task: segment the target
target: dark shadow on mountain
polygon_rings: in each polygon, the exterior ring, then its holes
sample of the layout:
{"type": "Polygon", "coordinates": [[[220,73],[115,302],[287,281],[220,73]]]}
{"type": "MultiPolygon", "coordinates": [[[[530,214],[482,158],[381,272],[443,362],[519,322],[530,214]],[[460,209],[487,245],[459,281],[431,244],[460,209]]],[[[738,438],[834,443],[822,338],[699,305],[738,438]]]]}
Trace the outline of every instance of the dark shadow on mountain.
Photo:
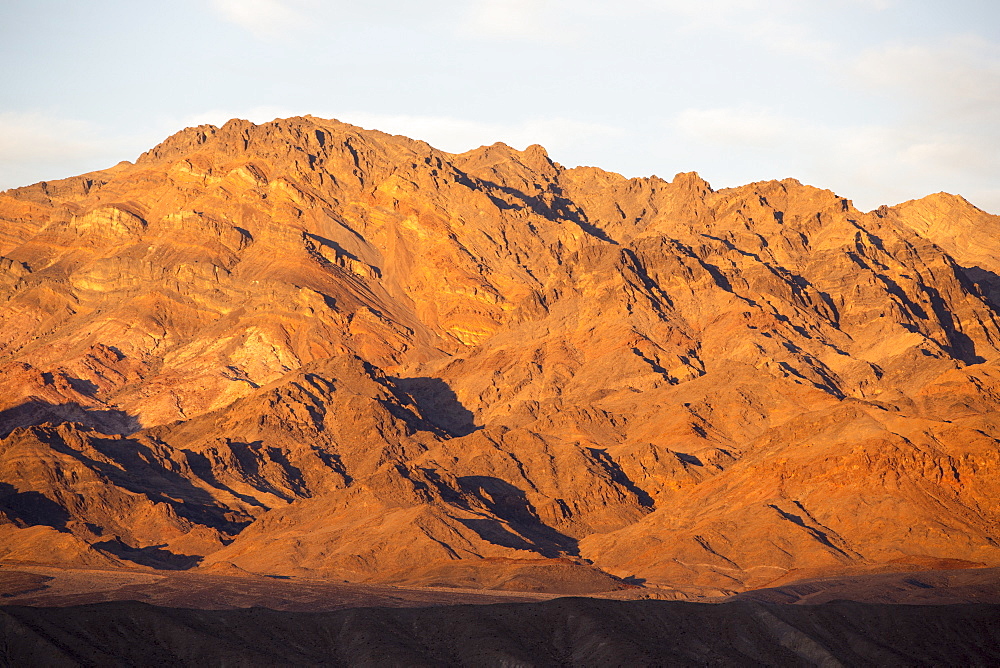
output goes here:
{"type": "Polygon", "coordinates": [[[213,472],[211,463],[205,455],[189,449],[182,449],[181,451],[185,456],[192,471],[196,476],[215,488],[231,494],[248,504],[253,505],[260,508],[269,509],[269,508],[251,496],[239,493],[228,486],[218,481],[213,472]]]}
{"type": "MultiPolygon", "coordinates": [[[[89,380],[78,378],[62,373],[59,376],[71,386],[73,390],[82,395],[90,397],[94,396],[99,388],[96,384],[89,380]]],[[[54,384],[56,379],[52,372],[44,372],[41,374],[45,384],[50,385],[54,384]]]]}
{"type": "Polygon", "coordinates": [[[75,402],[55,404],[40,398],[34,397],[20,405],[0,411],[0,438],[6,437],[15,429],[28,426],[69,422],[79,423],[105,434],[116,434],[129,435],[143,428],[138,417],[119,410],[88,407],[75,402]]]}
{"type": "Polygon", "coordinates": [[[756,301],[740,294],[735,291],[729,280],[724,273],[720,270],[718,266],[708,262],[699,256],[694,249],[675,239],[671,239],[670,242],[674,247],[678,253],[682,254],[692,259],[696,262],[709,274],[716,285],[721,289],[729,293],[749,305],[754,307],[758,306],[756,301]]]}
{"type": "MultiPolygon", "coordinates": [[[[471,510],[468,501],[462,494],[461,489],[454,486],[447,480],[443,478],[435,468],[421,467],[419,469],[433,486],[444,502],[466,509],[471,510]]],[[[411,472],[403,465],[397,464],[395,468],[402,476],[410,480],[417,490],[429,490],[426,483],[411,476],[411,472]]]]}
{"type": "MultiPolygon", "coordinates": [[[[950,355],[967,363],[978,363],[985,360],[976,354],[971,339],[956,328],[951,314],[936,288],[921,284],[921,289],[927,294],[933,310],[949,339],[950,355]]],[[[860,266],[870,270],[885,286],[888,292],[894,296],[915,316],[920,319],[928,319],[929,315],[924,309],[910,299],[897,283],[870,265],[877,265],[879,269],[885,271],[886,267],[872,258],[863,257],[860,248],[858,253],[848,252],[849,257],[860,266]]],[[[974,271],[953,265],[960,280],[962,276],[979,285],[977,281],[970,276],[970,272],[988,284],[993,280],[1000,281],[1000,277],[976,266],[974,271]]],[[[848,220],[853,224],[881,251],[886,252],[881,238],[869,232],[852,220],[848,220]]]]}
{"type": "Polygon", "coordinates": [[[227,444],[239,464],[240,470],[248,482],[257,489],[272,494],[289,502],[301,497],[309,496],[308,489],[303,478],[301,470],[291,464],[280,449],[272,447],[265,447],[262,441],[243,442],[226,439],[227,444]],[[267,465],[269,461],[283,470],[289,489],[281,489],[269,482],[261,470],[261,465],[267,465]]]}
{"type": "MultiPolygon", "coordinates": [[[[828,309],[829,313],[813,308],[820,316],[826,318],[835,325],[839,326],[839,313],[832,298],[826,293],[818,290],[804,277],[786,268],[763,259],[760,255],[737,247],[731,240],[721,237],[706,234],[702,234],[703,237],[708,238],[723,244],[726,248],[754,260],[763,266],[778,279],[788,284],[795,298],[804,306],[810,302],[807,291],[811,291],[819,295],[828,309]]],[[[813,338],[801,327],[795,326],[796,331],[807,338],[813,338]]],[[[780,224],[783,219],[776,213],[775,217],[780,224]]]]}
{"type": "Polygon", "coordinates": [[[618,464],[607,452],[605,449],[595,448],[588,448],[591,457],[601,465],[606,471],[614,482],[627,489],[633,493],[641,505],[646,508],[651,509],[655,508],[655,503],[649,494],[637,486],[624,472],[618,464]]]}
{"type": "Polygon", "coordinates": [[[453,437],[465,436],[480,428],[476,426],[474,414],[463,406],[451,388],[442,379],[429,377],[417,377],[415,378],[392,378],[393,383],[411,397],[425,419],[432,425],[453,437]]]}
{"type": "Polygon", "coordinates": [[[625,248],[622,252],[624,256],[628,259],[637,278],[642,282],[643,286],[652,299],[652,303],[654,307],[666,320],[667,316],[662,309],[662,304],[671,309],[674,305],[673,300],[666,294],[660,286],[650,275],[643,259],[632,248],[625,248]]]}
{"type": "Polygon", "coordinates": [[[483,539],[502,546],[533,550],[546,557],[555,557],[569,554],[578,556],[579,550],[577,540],[554,529],[542,521],[524,491],[499,478],[488,476],[464,476],[457,479],[464,492],[474,495],[495,515],[503,519],[516,531],[516,536],[500,522],[489,519],[462,521],[470,528],[477,532],[483,539]]]}
{"type": "MultiPolygon", "coordinates": [[[[678,452],[673,450],[673,454],[677,457],[677,459],[685,463],[697,466],[703,466],[702,462],[697,456],[686,453],[678,452]]],[[[705,430],[702,428],[703,432],[705,430]]]]}
{"type": "Polygon", "coordinates": [[[648,357],[637,347],[631,348],[631,352],[639,358],[650,367],[652,371],[658,374],[668,383],[672,385],[675,385],[679,383],[678,379],[673,377],[661,366],[653,359],[648,357]]]}
{"type": "Polygon", "coordinates": [[[513,549],[532,551],[539,551],[536,545],[518,534],[512,531],[503,523],[494,519],[463,519],[459,518],[459,522],[478,534],[480,538],[492,544],[513,549]]]}
{"type": "Polygon", "coordinates": [[[186,570],[197,566],[202,556],[177,554],[165,549],[165,544],[140,548],[133,548],[116,539],[93,544],[93,547],[101,550],[121,559],[145,566],[162,570],[186,570]]]}
{"type": "MultiPolygon", "coordinates": [[[[310,233],[304,233],[303,236],[315,246],[317,244],[332,251],[336,257],[345,257],[353,261],[362,263],[369,268],[376,277],[381,278],[381,270],[377,267],[368,264],[336,242],[325,237],[310,233]]],[[[321,258],[328,261],[327,258],[320,253],[321,258]]],[[[307,249],[312,250],[307,246],[307,249]]]]}
{"type": "Polygon", "coordinates": [[[977,266],[970,267],[959,267],[960,273],[973,285],[977,287],[979,292],[996,312],[1000,313],[1000,275],[993,272],[977,266]]]}
{"type": "Polygon", "coordinates": [[[345,485],[349,485],[353,483],[353,478],[348,472],[340,454],[329,451],[320,446],[312,445],[312,452],[330,469],[342,477],[345,485]]]}
{"type": "MultiPolygon", "coordinates": [[[[959,329],[947,304],[936,288],[922,283],[920,288],[927,296],[933,311],[934,318],[942,328],[948,341],[944,347],[950,356],[969,364],[976,364],[986,361],[976,352],[974,343],[971,338],[959,329]]],[[[860,267],[869,271],[882,282],[888,293],[895,297],[900,305],[914,317],[921,320],[930,320],[930,315],[919,305],[912,301],[897,283],[888,276],[875,269],[873,263],[869,265],[868,259],[853,251],[846,254],[860,267]]],[[[956,267],[959,279],[963,273],[956,267]]],[[[909,331],[918,331],[918,328],[909,327],[909,331]]],[[[869,235],[873,240],[879,238],[869,235]]]]}
{"type": "Polygon", "coordinates": [[[561,188],[553,183],[548,183],[544,194],[550,195],[548,202],[541,197],[529,195],[515,188],[490,181],[482,180],[482,185],[487,187],[483,190],[500,209],[525,208],[536,214],[553,221],[566,221],[574,223],[590,236],[611,244],[618,245],[618,242],[611,238],[606,231],[589,221],[585,213],[581,210],[569,199],[565,197],[561,188]],[[488,192],[491,188],[500,191],[521,203],[513,205],[488,192]]]}
{"type": "Polygon", "coordinates": [[[801,516],[785,511],[774,504],[766,504],[771,508],[776,511],[781,518],[790,521],[803,529],[807,532],[816,540],[827,547],[846,557],[850,556],[841,548],[833,544],[826,532],[816,527],[806,523],[801,516]]]}
{"type": "Polygon", "coordinates": [[[35,437],[55,451],[72,458],[104,479],[108,484],[145,497],[155,503],[168,504],[179,517],[218,529],[231,535],[237,533],[253,519],[248,516],[241,521],[230,508],[220,505],[209,492],[195,485],[173,468],[173,463],[158,450],[158,445],[143,438],[123,438],[81,430],[80,434],[102,456],[98,460],[67,444],[56,430],[42,427],[36,430],[35,437]]]}
{"type": "Polygon", "coordinates": [[[21,528],[42,525],[51,527],[60,531],[66,531],[66,526],[71,517],[69,513],[59,504],[37,491],[19,491],[12,484],[0,482],[0,511],[21,528]]]}
{"type": "Polygon", "coordinates": [[[982,356],[978,355],[973,341],[969,336],[959,329],[951,312],[937,289],[928,285],[924,285],[923,290],[928,296],[932,308],[948,339],[948,352],[954,357],[968,364],[977,364],[987,361],[982,356]]]}
{"type": "Polygon", "coordinates": [[[282,468],[289,486],[297,497],[307,497],[311,495],[301,470],[290,462],[282,448],[272,447],[266,448],[267,458],[282,468]]]}

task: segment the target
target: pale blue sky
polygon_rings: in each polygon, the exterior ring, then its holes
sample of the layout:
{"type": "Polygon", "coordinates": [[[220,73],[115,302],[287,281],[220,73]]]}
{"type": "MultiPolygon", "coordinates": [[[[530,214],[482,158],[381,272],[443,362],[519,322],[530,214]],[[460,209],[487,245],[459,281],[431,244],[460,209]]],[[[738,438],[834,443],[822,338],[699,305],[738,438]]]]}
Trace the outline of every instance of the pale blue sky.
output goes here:
{"type": "Polygon", "coordinates": [[[563,165],[591,164],[632,176],[696,170],[717,188],[785,176],[832,189],[866,210],[943,190],[960,193],[984,209],[1000,214],[1000,4],[992,0],[705,0],[696,3],[673,0],[300,0],[2,0],[0,14],[0,189],[63,177],[129,160],[183,126],[241,117],[261,122],[284,116],[311,114],[423,139],[444,150],[457,152],[501,140],[520,148],[539,142],[563,165]]]}

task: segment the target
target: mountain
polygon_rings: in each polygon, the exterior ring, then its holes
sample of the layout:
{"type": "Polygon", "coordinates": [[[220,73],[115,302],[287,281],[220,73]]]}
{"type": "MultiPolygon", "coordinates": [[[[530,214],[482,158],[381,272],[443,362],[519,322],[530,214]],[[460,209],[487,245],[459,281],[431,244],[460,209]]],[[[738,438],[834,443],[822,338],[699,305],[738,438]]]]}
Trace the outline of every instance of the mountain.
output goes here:
{"type": "Polygon", "coordinates": [[[128,164],[0,193],[0,561],[237,572],[389,583],[575,592],[657,587],[692,596],[726,593],[821,575],[1000,565],[1000,260],[1000,219],[946,193],[865,213],[834,193],[786,179],[715,191],[696,174],[630,179],[592,167],[563,168],[536,145],[521,151],[499,144],[451,155],[418,141],[306,116],[257,125],[244,121],[185,129],[128,164]]]}

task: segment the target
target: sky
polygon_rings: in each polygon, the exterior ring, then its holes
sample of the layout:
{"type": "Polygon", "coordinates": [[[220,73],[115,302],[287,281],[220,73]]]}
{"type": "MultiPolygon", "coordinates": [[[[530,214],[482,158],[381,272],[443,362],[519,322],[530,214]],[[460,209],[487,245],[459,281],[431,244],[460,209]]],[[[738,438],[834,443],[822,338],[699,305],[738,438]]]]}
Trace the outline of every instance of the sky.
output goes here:
{"type": "Polygon", "coordinates": [[[183,127],[242,117],[259,123],[282,117],[310,114],[425,140],[444,151],[459,152],[501,140],[519,149],[538,142],[563,166],[592,165],[633,177],[696,171],[718,189],[761,180],[790,178],[838,192],[864,211],[941,191],[960,194],[979,207],[1000,215],[1000,3],[990,0],[456,0],[2,0],[0,16],[0,189],[71,176],[131,160],[183,127]]]}

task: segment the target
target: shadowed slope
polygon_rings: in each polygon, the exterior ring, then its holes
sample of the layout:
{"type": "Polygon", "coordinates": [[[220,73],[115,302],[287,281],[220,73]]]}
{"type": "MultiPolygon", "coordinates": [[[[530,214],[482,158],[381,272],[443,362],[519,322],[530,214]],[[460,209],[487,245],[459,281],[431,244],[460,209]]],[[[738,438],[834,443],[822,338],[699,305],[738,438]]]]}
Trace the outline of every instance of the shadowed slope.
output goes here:
{"type": "Polygon", "coordinates": [[[541,603],[442,607],[418,609],[363,608],[327,613],[291,613],[260,609],[212,611],[159,608],[138,603],[115,603],[66,608],[0,608],[0,628],[6,660],[16,664],[79,665],[201,665],[221,663],[323,665],[521,665],[544,666],[585,665],[866,665],[901,666],[944,665],[987,665],[997,662],[1000,637],[997,606],[882,606],[842,602],[816,606],[777,606],[748,601],[718,605],[655,601],[619,602],[569,598],[541,603]]]}

